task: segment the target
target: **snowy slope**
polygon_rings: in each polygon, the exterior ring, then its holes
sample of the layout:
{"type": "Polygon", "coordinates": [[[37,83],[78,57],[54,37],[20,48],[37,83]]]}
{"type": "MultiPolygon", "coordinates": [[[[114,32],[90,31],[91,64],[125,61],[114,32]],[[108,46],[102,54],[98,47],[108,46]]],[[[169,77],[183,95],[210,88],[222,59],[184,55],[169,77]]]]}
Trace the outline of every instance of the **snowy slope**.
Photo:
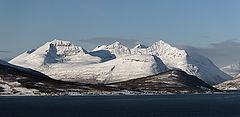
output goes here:
{"type": "Polygon", "coordinates": [[[232,76],[233,77],[237,77],[237,76],[240,72],[240,63],[236,64],[232,64],[221,68],[221,70],[225,72],[227,74],[232,76]]]}
{"type": "Polygon", "coordinates": [[[108,83],[115,82],[124,81],[145,76],[156,74],[167,70],[166,66],[165,66],[159,58],[149,55],[126,55],[109,61],[97,64],[93,64],[82,66],[80,66],[75,64],[69,65],[71,64],[54,64],[48,67],[52,71],[46,70],[41,71],[46,74],[55,79],[58,79],[66,81],[75,81],[89,83],[108,83]]]}

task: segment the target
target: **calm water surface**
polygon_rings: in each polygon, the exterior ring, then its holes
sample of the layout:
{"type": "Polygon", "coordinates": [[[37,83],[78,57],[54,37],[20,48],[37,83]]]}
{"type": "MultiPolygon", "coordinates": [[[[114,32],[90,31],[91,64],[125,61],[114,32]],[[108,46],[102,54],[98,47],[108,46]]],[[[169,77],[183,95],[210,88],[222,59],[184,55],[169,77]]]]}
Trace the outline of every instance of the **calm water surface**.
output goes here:
{"type": "Polygon", "coordinates": [[[0,97],[0,117],[102,117],[154,117],[173,116],[177,117],[181,116],[206,117],[206,116],[213,117],[228,117],[232,116],[236,117],[240,117],[240,94],[183,94],[179,95],[169,95],[147,96],[86,96],[66,97],[62,96],[58,97],[0,97]]]}

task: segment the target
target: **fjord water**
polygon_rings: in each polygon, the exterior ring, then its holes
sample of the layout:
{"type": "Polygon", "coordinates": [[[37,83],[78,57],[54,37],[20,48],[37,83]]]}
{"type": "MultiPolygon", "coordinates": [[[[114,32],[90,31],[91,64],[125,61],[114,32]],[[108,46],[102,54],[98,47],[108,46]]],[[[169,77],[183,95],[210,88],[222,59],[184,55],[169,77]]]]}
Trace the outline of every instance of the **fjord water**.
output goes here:
{"type": "Polygon", "coordinates": [[[173,116],[177,117],[182,116],[206,117],[207,116],[211,117],[215,116],[219,117],[234,116],[239,117],[240,115],[239,106],[240,108],[240,94],[234,93],[236,94],[184,94],[168,95],[146,96],[77,96],[69,97],[71,96],[48,97],[49,96],[41,97],[0,97],[0,116],[3,117],[102,117],[148,117],[173,116]]]}

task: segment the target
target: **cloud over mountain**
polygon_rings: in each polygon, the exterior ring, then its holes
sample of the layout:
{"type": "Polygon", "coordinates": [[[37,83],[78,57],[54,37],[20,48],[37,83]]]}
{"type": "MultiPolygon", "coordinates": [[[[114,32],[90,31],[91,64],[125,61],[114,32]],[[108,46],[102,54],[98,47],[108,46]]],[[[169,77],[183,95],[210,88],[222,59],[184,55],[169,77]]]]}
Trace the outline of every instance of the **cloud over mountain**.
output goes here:
{"type": "Polygon", "coordinates": [[[240,62],[240,56],[239,52],[240,48],[240,42],[236,40],[227,40],[225,41],[214,43],[209,44],[209,46],[200,48],[201,47],[185,46],[179,46],[180,48],[185,49],[190,52],[196,52],[200,54],[208,57],[209,58],[216,64],[220,67],[228,65],[234,63],[240,62]]]}

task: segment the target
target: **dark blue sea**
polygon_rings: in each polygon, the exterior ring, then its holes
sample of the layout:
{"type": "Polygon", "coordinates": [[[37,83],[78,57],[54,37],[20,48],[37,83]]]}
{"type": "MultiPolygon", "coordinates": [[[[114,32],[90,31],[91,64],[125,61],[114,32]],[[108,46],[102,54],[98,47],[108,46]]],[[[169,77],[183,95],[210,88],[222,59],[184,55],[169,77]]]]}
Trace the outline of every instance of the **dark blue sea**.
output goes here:
{"type": "Polygon", "coordinates": [[[0,97],[0,117],[166,117],[231,117],[240,117],[240,94],[177,94],[175,95],[168,95],[146,96],[70,96],[48,97],[0,97]]]}

